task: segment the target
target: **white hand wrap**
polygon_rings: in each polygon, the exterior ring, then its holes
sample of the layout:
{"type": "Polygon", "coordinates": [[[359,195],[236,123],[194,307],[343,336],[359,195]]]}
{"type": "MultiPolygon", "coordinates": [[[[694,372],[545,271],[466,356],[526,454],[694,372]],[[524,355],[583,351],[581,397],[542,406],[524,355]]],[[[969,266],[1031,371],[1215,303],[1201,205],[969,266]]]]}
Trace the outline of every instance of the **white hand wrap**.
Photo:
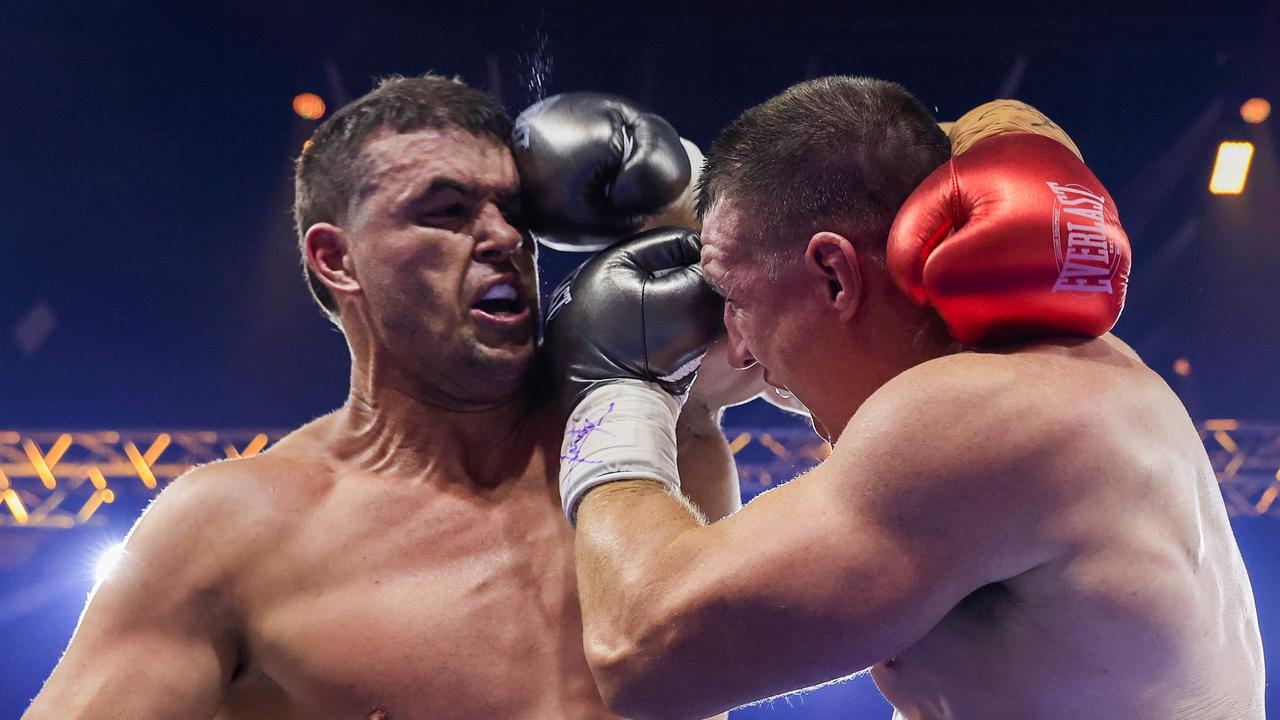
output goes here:
{"type": "Polygon", "coordinates": [[[675,426],[682,400],[673,397],[654,384],[638,380],[621,380],[600,385],[589,390],[574,409],[567,423],[561,452],[559,480],[562,505],[571,525],[576,526],[576,507],[588,491],[601,484],[625,480],[648,479],[661,483],[672,491],[679,491],[675,426]]]}

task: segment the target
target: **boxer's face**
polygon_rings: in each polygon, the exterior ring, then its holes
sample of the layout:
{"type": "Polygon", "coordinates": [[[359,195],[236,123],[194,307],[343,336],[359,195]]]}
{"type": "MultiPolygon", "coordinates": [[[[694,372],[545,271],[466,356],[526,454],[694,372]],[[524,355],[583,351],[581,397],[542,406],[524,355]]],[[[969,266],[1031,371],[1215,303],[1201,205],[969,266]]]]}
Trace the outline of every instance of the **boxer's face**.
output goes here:
{"type": "Polygon", "coordinates": [[[742,239],[750,236],[747,216],[736,211],[731,200],[723,198],[710,208],[703,220],[701,264],[708,282],[726,300],[724,314],[728,343],[728,356],[731,366],[743,368],[756,364],[763,366],[766,381],[773,386],[791,391],[813,412],[815,421],[820,422],[823,392],[821,358],[826,352],[819,352],[823,330],[815,326],[813,304],[804,289],[790,280],[787,270],[782,278],[771,280],[763,263],[751,255],[742,239]]]}
{"type": "Polygon", "coordinates": [[[515,166],[507,148],[459,129],[425,130],[399,134],[384,130],[365,145],[362,196],[348,222],[349,258],[361,291],[356,296],[357,310],[372,337],[374,358],[388,359],[413,383],[461,402],[499,400],[518,390],[533,357],[537,304],[537,282],[533,243],[523,234],[519,216],[519,187],[515,166]]]}

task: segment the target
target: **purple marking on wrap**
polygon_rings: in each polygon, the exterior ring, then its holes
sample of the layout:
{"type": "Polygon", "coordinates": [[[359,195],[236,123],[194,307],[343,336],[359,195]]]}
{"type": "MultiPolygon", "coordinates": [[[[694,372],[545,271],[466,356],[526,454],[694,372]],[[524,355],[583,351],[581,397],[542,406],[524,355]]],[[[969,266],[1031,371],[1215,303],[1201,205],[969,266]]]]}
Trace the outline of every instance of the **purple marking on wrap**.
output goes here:
{"type": "Polygon", "coordinates": [[[590,435],[597,431],[613,437],[613,434],[601,429],[606,418],[613,412],[615,405],[614,401],[610,403],[606,411],[596,420],[585,418],[578,422],[571,424],[569,431],[572,439],[565,454],[560,456],[561,461],[567,461],[571,468],[583,464],[601,464],[604,462],[581,456],[582,446],[590,435]]]}

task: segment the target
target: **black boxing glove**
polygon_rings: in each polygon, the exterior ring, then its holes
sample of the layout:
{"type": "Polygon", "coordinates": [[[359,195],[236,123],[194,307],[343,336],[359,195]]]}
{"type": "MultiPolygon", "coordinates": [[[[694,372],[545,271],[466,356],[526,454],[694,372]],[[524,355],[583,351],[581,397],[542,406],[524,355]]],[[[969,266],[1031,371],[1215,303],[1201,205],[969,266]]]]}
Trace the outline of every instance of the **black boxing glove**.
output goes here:
{"type": "Polygon", "coordinates": [[[520,177],[526,216],[532,235],[545,244],[562,251],[597,251],[638,230],[647,220],[677,200],[690,184],[692,172],[689,156],[677,132],[662,117],[646,112],[623,97],[580,91],[552,96],[525,109],[514,121],[513,150],[520,177]]]}
{"type": "Polygon", "coordinates": [[[604,251],[587,261],[557,288],[549,305],[544,344],[559,391],[561,406],[568,418],[560,465],[561,501],[572,524],[578,503],[590,488],[617,480],[651,479],[678,491],[679,481],[676,465],[675,422],[706,348],[723,333],[721,300],[704,281],[699,263],[700,243],[695,232],[678,228],[661,228],[641,233],[604,251]]]}

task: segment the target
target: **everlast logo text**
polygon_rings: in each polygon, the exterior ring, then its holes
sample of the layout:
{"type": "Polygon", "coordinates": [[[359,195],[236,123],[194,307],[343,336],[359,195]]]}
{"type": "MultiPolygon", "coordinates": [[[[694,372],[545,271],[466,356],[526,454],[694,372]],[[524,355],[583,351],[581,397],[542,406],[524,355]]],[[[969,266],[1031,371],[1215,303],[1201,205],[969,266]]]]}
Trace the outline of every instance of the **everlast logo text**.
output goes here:
{"type": "Polygon", "coordinates": [[[1112,280],[1121,258],[1106,236],[1104,220],[1104,198],[1077,184],[1060,185],[1054,182],[1046,182],[1056,198],[1054,209],[1053,230],[1054,248],[1059,272],[1052,291],[1083,293],[1104,292],[1110,295],[1113,291],[1112,280]],[[1062,240],[1062,223],[1066,225],[1065,245],[1062,240]]]}

